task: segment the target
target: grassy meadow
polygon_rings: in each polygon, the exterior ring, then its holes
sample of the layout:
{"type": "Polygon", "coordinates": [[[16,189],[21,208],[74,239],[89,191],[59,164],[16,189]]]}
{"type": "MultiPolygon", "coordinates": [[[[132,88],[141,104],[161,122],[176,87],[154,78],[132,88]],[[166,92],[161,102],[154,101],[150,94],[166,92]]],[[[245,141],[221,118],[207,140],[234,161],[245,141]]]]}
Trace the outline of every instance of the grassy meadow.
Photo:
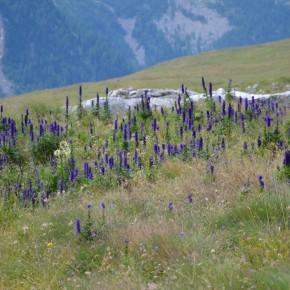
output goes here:
{"type": "MultiPolygon", "coordinates": [[[[258,85],[258,90],[271,93],[277,91],[289,90],[290,83],[289,70],[290,48],[290,40],[287,39],[282,41],[256,46],[228,49],[204,53],[194,56],[183,57],[157,65],[136,73],[120,78],[92,83],[87,83],[83,84],[85,95],[84,97],[90,99],[95,97],[97,92],[103,92],[106,88],[115,89],[131,87],[138,88],[170,88],[174,89],[178,87],[184,82],[191,90],[200,91],[200,80],[203,75],[215,84],[215,88],[227,87],[229,78],[233,80],[233,87],[246,90],[248,86],[258,85]]],[[[63,88],[42,91],[38,91],[18,96],[3,99],[2,103],[13,110],[22,110],[27,106],[33,104],[38,104],[54,106],[58,106],[63,105],[63,100],[64,96],[70,96],[71,103],[77,104],[78,100],[78,85],[74,85],[63,88]]]]}
{"type": "Polygon", "coordinates": [[[96,102],[92,108],[85,110],[82,106],[82,96],[91,94],[87,85],[77,89],[73,94],[79,97],[78,111],[72,113],[69,108],[74,99],[65,97],[72,89],[64,90],[55,102],[62,102],[63,106],[56,109],[53,103],[45,105],[39,104],[15,111],[6,103],[1,107],[0,132],[0,289],[182,289],[290,289],[290,204],[289,99],[250,100],[234,99],[229,94],[225,100],[211,98],[211,85],[204,85],[206,99],[197,103],[190,102],[183,87],[174,108],[158,108],[150,106],[150,97],[145,95],[139,105],[118,116],[111,114],[109,102],[103,108],[96,102]]]}

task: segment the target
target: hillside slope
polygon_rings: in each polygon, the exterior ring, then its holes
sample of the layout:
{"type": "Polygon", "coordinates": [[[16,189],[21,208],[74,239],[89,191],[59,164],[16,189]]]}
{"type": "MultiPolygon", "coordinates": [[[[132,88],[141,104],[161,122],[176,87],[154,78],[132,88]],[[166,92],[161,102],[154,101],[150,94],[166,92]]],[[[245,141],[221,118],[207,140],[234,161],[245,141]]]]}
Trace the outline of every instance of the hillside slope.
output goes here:
{"type": "MultiPolygon", "coordinates": [[[[192,90],[200,91],[200,80],[203,75],[206,79],[213,82],[215,88],[222,87],[226,87],[229,79],[233,79],[233,86],[238,87],[244,90],[250,85],[251,86],[258,84],[261,89],[272,92],[285,89],[290,83],[289,63],[290,55],[290,40],[285,40],[264,45],[244,48],[230,49],[206,53],[196,56],[181,58],[152,67],[143,71],[120,78],[94,83],[87,83],[83,84],[83,89],[85,98],[91,98],[95,96],[97,92],[103,94],[105,87],[115,89],[123,87],[128,87],[143,88],[147,87],[154,88],[178,88],[182,82],[192,90]]],[[[40,103],[50,105],[62,105],[66,95],[70,96],[72,102],[77,103],[78,85],[74,85],[65,88],[34,92],[29,94],[8,98],[3,100],[4,104],[11,106],[27,105],[33,103],[40,103]]]]}
{"type": "Polygon", "coordinates": [[[258,44],[290,37],[290,2],[285,0],[276,1],[262,0],[258,1],[214,0],[146,0],[141,2],[134,0],[84,0],[80,1],[76,0],[0,0],[0,49],[0,81],[0,95],[17,94],[47,88],[59,87],[78,82],[96,81],[121,76],[175,58],[220,48],[258,44]]]}

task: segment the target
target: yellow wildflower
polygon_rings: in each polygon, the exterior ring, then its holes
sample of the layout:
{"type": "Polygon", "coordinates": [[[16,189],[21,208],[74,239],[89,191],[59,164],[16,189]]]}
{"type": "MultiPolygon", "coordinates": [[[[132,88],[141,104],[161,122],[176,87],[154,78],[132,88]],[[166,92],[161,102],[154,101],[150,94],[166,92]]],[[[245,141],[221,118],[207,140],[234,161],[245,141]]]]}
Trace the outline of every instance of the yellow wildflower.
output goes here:
{"type": "Polygon", "coordinates": [[[52,248],[53,246],[53,242],[51,241],[47,243],[47,246],[48,248],[52,248]]]}

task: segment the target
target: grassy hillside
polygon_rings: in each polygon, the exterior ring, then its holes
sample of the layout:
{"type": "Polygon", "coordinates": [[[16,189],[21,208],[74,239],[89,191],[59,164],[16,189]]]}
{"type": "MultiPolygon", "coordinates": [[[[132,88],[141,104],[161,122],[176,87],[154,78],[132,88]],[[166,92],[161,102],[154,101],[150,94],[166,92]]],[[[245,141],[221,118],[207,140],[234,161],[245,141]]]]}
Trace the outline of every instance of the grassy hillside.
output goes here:
{"type": "Polygon", "coordinates": [[[140,290],[213,289],[261,289],[290,290],[290,194],[289,187],[290,171],[289,100],[214,100],[210,98],[203,102],[193,103],[183,94],[173,109],[158,110],[151,107],[147,98],[139,106],[116,118],[103,108],[97,108],[70,112],[64,108],[53,110],[35,104],[27,110],[17,112],[5,107],[0,113],[0,289],[98,289],[103,290],[136,289],[140,290]]]}
{"type": "MultiPolygon", "coordinates": [[[[97,91],[103,93],[106,86],[112,89],[131,86],[137,88],[151,87],[158,88],[178,88],[183,81],[190,89],[200,91],[200,82],[201,76],[205,76],[208,80],[212,81],[215,87],[226,87],[228,79],[233,79],[233,86],[243,89],[250,85],[259,84],[261,89],[268,91],[272,91],[272,84],[277,83],[276,90],[280,90],[284,89],[285,85],[290,85],[290,71],[289,67],[290,51],[290,40],[285,40],[277,42],[258,46],[230,49],[206,53],[196,56],[191,56],[178,59],[158,65],[140,72],[121,78],[95,83],[87,83],[83,85],[84,89],[84,93],[87,98],[91,98],[95,96],[97,91]]],[[[4,104],[14,107],[15,106],[39,103],[53,105],[63,105],[63,98],[67,95],[71,97],[71,101],[76,103],[77,99],[78,85],[63,88],[37,92],[10,98],[3,100],[4,104]]]]}

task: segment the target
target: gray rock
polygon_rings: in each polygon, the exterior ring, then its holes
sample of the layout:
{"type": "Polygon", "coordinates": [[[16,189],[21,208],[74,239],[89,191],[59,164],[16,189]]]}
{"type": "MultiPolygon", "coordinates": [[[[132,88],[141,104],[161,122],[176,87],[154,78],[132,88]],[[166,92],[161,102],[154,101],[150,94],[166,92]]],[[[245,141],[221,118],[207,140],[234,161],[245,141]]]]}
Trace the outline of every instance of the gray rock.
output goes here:
{"type": "MultiPolygon", "coordinates": [[[[134,108],[137,104],[141,102],[142,95],[144,97],[147,91],[147,97],[150,97],[150,103],[154,108],[154,106],[161,107],[172,107],[177,99],[179,94],[182,93],[178,90],[166,89],[154,89],[146,88],[142,89],[124,88],[120,88],[122,89],[114,90],[109,92],[108,97],[110,105],[110,108],[113,113],[120,113],[126,111],[129,107],[134,108]]],[[[261,98],[268,98],[272,96],[290,97],[290,91],[281,93],[273,94],[254,94],[242,92],[237,90],[233,89],[232,93],[235,97],[239,97],[251,99],[253,95],[256,99],[261,98]]],[[[204,94],[196,93],[198,92],[188,91],[187,92],[191,100],[196,101],[205,98],[204,94]]],[[[217,98],[219,97],[225,98],[226,92],[223,88],[221,88],[213,92],[213,98],[217,98]]],[[[92,100],[88,100],[83,102],[83,106],[87,108],[91,107],[92,100]]],[[[105,97],[100,97],[100,106],[103,106],[105,102],[105,97]]],[[[76,110],[77,106],[71,109],[76,110]]],[[[93,99],[95,104],[97,99],[93,99]]]]}

